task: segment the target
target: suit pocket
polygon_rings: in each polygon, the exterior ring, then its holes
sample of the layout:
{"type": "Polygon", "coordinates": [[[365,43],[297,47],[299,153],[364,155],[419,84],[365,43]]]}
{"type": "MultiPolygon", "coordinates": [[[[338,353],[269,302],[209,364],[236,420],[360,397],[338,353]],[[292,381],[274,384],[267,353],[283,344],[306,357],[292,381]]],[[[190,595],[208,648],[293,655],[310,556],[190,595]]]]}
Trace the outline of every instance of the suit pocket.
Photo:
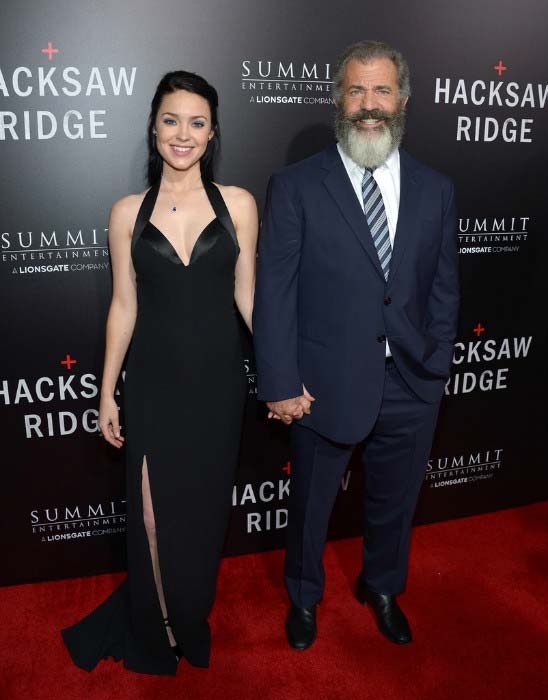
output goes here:
{"type": "Polygon", "coordinates": [[[332,334],[324,322],[314,321],[308,321],[302,324],[298,334],[303,339],[325,347],[329,345],[332,334]]]}

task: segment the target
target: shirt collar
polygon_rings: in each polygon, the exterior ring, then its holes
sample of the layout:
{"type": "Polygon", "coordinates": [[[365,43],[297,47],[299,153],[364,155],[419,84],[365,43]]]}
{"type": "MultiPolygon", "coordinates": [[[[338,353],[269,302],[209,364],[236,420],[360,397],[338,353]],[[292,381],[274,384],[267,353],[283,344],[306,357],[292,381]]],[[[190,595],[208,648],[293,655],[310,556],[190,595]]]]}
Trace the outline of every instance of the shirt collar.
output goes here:
{"type": "MultiPolygon", "coordinates": [[[[377,167],[374,171],[379,171],[388,170],[392,172],[396,172],[399,165],[399,149],[397,148],[393,150],[384,163],[377,167]]],[[[350,158],[341,147],[340,143],[337,143],[337,148],[341,158],[348,172],[357,172],[363,177],[365,169],[361,167],[350,158]]]]}

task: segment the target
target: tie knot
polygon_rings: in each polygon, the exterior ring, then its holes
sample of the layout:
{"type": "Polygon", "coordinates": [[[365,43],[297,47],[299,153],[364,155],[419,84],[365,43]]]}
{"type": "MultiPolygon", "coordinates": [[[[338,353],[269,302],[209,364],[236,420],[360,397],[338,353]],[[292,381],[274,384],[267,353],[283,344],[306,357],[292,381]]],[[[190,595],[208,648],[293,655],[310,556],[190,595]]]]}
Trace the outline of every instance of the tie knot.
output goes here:
{"type": "Polygon", "coordinates": [[[374,179],[373,174],[374,170],[375,169],[366,167],[364,170],[363,179],[363,181],[362,181],[364,185],[374,179]]]}

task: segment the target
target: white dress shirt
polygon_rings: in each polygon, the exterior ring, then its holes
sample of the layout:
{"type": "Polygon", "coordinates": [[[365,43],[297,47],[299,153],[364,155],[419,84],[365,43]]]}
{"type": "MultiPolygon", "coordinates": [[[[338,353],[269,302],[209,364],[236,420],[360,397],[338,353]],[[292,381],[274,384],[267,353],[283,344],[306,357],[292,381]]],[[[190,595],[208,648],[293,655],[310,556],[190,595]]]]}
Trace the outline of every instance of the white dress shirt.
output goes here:
{"type": "MultiPolygon", "coordinates": [[[[400,194],[400,161],[399,152],[396,148],[389,156],[385,162],[373,171],[373,176],[380,189],[386,212],[390,241],[393,249],[398,217],[400,194]]],[[[362,209],[364,211],[364,204],[362,194],[362,182],[365,169],[356,164],[343,150],[338,143],[337,148],[344,166],[362,209]]],[[[392,357],[388,342],[386,342],[386,357],[392,357]]]]}

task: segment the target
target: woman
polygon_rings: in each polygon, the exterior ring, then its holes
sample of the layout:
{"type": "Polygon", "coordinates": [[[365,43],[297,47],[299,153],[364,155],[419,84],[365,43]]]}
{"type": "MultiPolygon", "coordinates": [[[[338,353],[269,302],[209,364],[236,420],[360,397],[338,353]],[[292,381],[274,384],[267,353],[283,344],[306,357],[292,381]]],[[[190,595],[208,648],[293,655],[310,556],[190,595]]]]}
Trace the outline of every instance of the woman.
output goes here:
{"type": "Polygon", "coordinates": [[[125,442],[120,430],[114,391],[123,360],[131,339],[125,384],[125,412],[127,443],[128,578],[94,613],[62,633],[75,664],[90,671],[102,657],[123,658],[126,668],[146,673],[174,674],[181,654],[194,666],[209,666],[210,634],[207,618],[214,600],[215,584],[227,521],[241,430],[246,384],[234,301],[250,330],[255,276],[257,213],[253,197],[241,188],[213,185],[213,158],[218,148],[217,93],[202,77],[180,70],[166,75],[160,82],[152,102],[148,128],[150,190],[143,194],[126,196],[112,207],[109,235],[113,274],[113,296],[107,323],[107,337],[98,426],[106,440],[119,449],[125,442]]]}

